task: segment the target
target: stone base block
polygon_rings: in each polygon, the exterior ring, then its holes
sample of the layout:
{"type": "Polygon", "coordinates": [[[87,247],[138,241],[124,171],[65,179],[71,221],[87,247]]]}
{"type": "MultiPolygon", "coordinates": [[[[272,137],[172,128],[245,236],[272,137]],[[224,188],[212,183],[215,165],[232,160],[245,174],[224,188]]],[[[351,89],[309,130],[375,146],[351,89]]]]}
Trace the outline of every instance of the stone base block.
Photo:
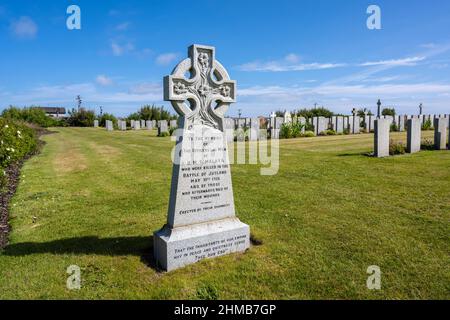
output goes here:
{"type": "Polygon", "coordinates": [[[165,270],[170,271],[204,259],[216,257],[236,252],[244,251],[250,247],[250,230],[249,226],[243,223],[237,218],[228,218],[226,219],[181,227],[171,229],[167,224],[160,230],[154,233],[154,256],[159,266],[165,270]]]}

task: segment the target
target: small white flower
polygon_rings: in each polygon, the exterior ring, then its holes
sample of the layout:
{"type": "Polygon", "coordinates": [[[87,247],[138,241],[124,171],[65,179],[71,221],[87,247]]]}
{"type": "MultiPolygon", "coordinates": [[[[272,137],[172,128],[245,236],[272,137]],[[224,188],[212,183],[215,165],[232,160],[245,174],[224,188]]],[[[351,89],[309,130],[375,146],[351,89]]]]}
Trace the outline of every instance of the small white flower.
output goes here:
{"type": "Polygon", "coordinates": [[[5,124],[5,128],[8,128],[10,126],[6,125],[5,124]]]}

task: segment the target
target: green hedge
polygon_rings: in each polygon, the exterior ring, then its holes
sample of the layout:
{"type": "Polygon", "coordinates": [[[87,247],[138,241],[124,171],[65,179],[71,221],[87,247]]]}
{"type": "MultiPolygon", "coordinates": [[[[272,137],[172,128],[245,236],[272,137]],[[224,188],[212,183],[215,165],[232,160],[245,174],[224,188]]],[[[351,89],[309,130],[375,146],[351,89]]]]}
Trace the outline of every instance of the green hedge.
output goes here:
{"type": "Polygon", "coordinates": [[[23,123],[10,120],[11,119],[0,118],[0,187],[4,186],[6,180],[5,174],[5,170],[9,165],[22,159],[29,154],[36,151],[38,145],[35,131],[23,123]]]}
{"type": "Polygon", "coordinates": [[[61,126],[65,125],[64,120],[60,119],[55,119],[47,115],[43,110],[33,106],[31,107],[20,108],[12,106],[2,111],[1,117],[12,120],[23,121],[36,124],[37,125],[44,128],[61,126]]]}

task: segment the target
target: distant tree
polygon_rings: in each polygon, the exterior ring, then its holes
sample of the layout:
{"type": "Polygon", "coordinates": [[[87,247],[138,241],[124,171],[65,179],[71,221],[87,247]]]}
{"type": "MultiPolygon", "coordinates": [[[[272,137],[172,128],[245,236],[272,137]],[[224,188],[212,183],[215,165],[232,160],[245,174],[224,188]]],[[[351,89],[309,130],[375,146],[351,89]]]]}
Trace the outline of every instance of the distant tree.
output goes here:
{"type": "Polygon", "coordinates": [[[314,108],[310,109],[304,108],[297,111],[296,114],[298,117],[302,117],[309,118],[322,116],[320,117],[328,117],[326,118],[333,116],[334,114],[333,112],[323,107],[318,107],[320,108],[314,108]]]}
{"type": "Polygon", "coordinates": [[[76,98],[77,103],[77,107],[79,111],[81,109],[82,101],[80,94],[79,96],[78,94],[76,98]]]}
{"type": "Polygon", "coordinates": [[[395,108],[384,108],[382,111],[382,115],[385,116],[395,116],[396,114],[395,108]]]}
{"type": "Polygon", "coordinates": [[[154,105],[144,105],[139,111],[131,114],[126,118],[129,120],[157,120],[155,121],[162,120],[172,120],[177,119],[177,115],[172,115],[169,111],[165,110],[163,106],[159,107],[157,107],[154,105]]]}
{"type": "Polygon", "coordinates": [[[285,111],[278,110],[276,111],[275,112],[276,117],[284,117],[285,111]]]}
{"type": "Polygon", "coordinates": [[[113,122],[113,124],[115,124],[117,123],[117,119],[114,115],[107,113],[103,113],[99,119],[99,125],[105,127],[106,127],[106,121],[109,120],[113,122]]]}
{"type": "Polygon", "coordinates": [[[79,108],[81,109],[77,110],[73,108],[70,112],[69,110],[69,116],[66,121],[69,126],[80,127],[88,127],[93,126],[95,118],[96,118],[95,113],[93,110],[88,110],[84,108],[79,108]]]}
{"type": "Polygon", "coordinates": [[[367,111],[367,115],[372,116],[373,116],[373,114],[370,110],[364,109],[359,109],[357,112],[357,116],[362,117],[366,116],[365,115],[366,110],[367,111]]]}

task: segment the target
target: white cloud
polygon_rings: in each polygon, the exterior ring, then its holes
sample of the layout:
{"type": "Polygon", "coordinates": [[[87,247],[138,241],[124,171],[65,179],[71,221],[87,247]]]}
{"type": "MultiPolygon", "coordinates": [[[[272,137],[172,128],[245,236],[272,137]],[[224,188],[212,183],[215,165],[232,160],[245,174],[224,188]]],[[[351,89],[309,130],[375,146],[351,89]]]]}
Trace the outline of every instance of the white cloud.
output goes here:
{"type": "Polygon", "coordinates": [[[367,62],[359,64],[359,66],[413,66],[417,65],[417,63],[422,61],[426,59],[426,57],[422,56],[418,57],[412,57],[400,59],[383,60],[372,62],[367,62]]]}
{"type": "Polygon", "coordinates": [[[153,94],[157,95],[162,93],[162,87],[161,83],[140,83],[136,85],[135,85],[130,88],[130,93],[133,94],[153,94]]]}
{"type": "Polygon", "coordinates": [[[239,108],[253,115],[268,115],[272,110],[281,109],[293,110],[302,107],[312,107],[316,102],[336,112],[349,114],[352,107],[366,107],[376,112],[376,101],[380,98],[384,105],[394,106],[398,112],[407,113],[413,113],[417,111],[417,106],[422,102],[427,106],[430,113],[449,113],[447,103],[450,92],[450,83],[402,83],[404,84],[346,85],[332,85],[324,84],[312,87],[292,86],[287,87],[277,86],[255,86],[238,90],[238,102],[233,109],[239,108]]]}
{"type": "Polygon", "coordinates": [[[157,102],[162,102],[163,93],[161,84],[155,83],[145,83],[132,86],[130,90],[106,91],[97,89],[93,83],[81,83],[77,84],[62,85],[46,86],[39,86],[31,89],[24,92],[11,94],[9,92],[3,99],[7,104],[22,105],[40,104],[44,105],[53,104],[74,104],[74,100],[77,95],[81,96],[86,105],[97,104],[135,104],[136,108],[141,104],[157,102]]]}
{"type": "Polygon", "coordinates": [[[36,35],[38,31],[38,27],[36,23],[29,17],[25,16],[23,16],[16,20],[10,23],[10,29],[13,35],[19,38],[30,39],[34,38],[36,35]]]}
{"type": "Polygon", "coordinates": [[[99,85],[103,86],[107,86],[112,84],[113,83],[112,79],[104,75],[99,75],[96,77],[96,81],[99,85]]]}
{"type": "Polygon", "coordinates": [[[263,63],[259,62],[255,62],[247,63],[237,67],[242,71],[246,71],[269,72],[282,72],[295,71],[318,70],[329,69],[341,67],[345,66],[345,64],[325,63],[320,63],[298,64],[288,64],[283,61],[271,61],[263,63]]]}
{"type": "Polygon", "coordinates": [[[124,31],[128,30],[128,29],[131,24],[130,22],[124,22],[122,23],[117,25],[115,28],[117,31],[124,31]]]}
{"type": "Polygon", "coordinates": [[[122,44],[117,43],[119,42],[113,41],[111,43],[111,47],[113,55],[117,56],[121,56],[127,53],[134,51],[135,47],[134,46],[131,42],[129,42],[122,44]]]}
{"type": "Polygon", "coordinates": [[[173,62],[178,56],[176,53],[163,53],[165,54],[160,54],[156,59],[156,63],[160,65],[167,65],[173,62]]]}
{"type": "Polygon", "coordinates": [[[300,57],[298,55],[291,53],[289,54],[284,58],[285,60],[286,61],[290,63],[298,63],[300,61],[300,57]]]}

